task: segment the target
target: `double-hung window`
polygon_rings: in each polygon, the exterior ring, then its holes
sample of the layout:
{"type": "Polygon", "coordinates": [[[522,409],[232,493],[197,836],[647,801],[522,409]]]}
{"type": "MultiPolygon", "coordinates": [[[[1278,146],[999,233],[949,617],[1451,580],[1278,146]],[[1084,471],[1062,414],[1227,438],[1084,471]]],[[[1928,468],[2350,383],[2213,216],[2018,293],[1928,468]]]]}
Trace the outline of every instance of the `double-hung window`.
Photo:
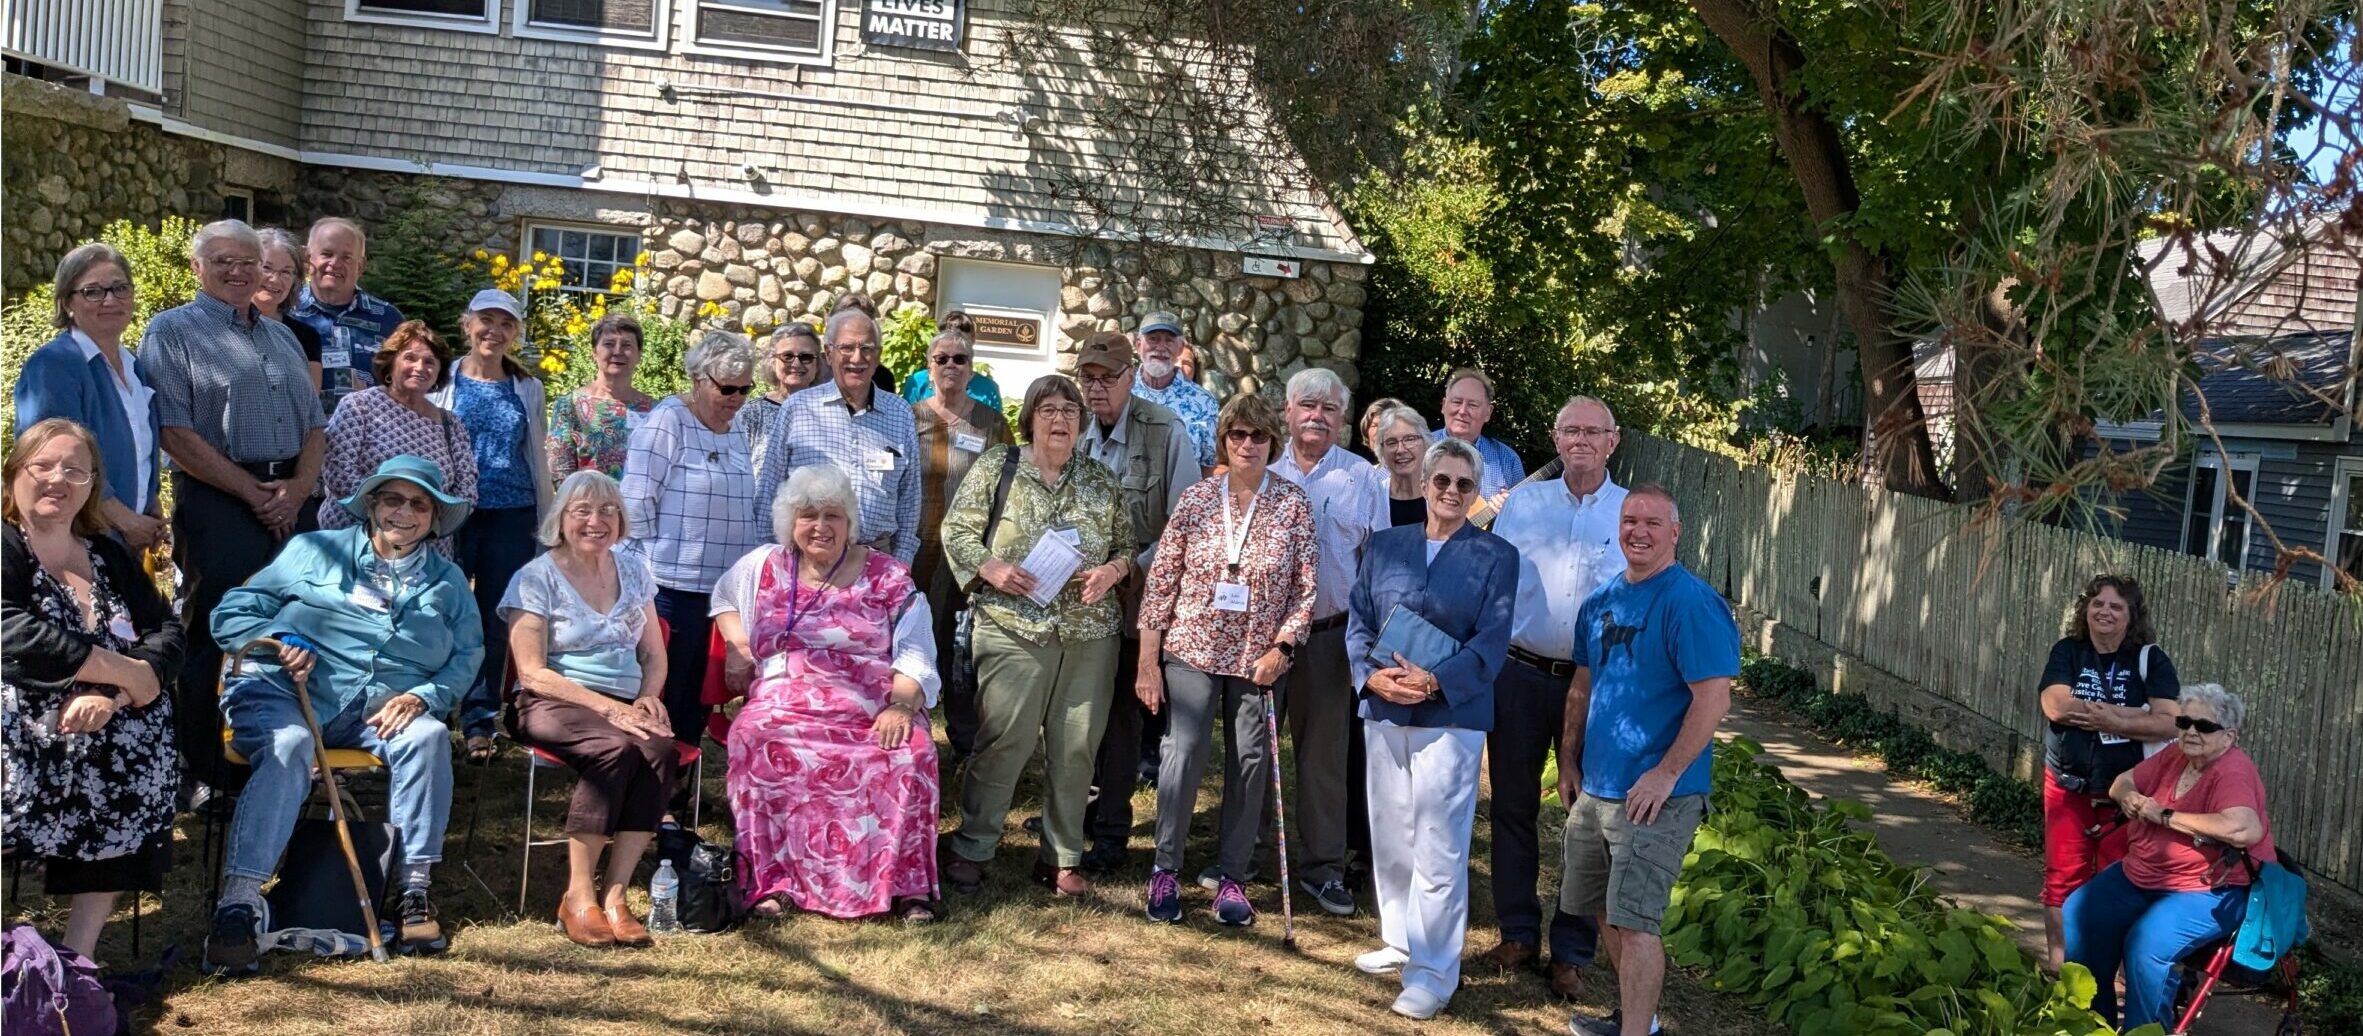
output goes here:
{"type": "MultiPolygon", "coordinates": [[[[2338,460],[2334,468],[2325,556],[2335,570],[2344,572],[2351,580],[2363,581],[2363,458],[2345,457],[2338,460]]],[[[2324,589],[2337,589],[2336,576],[2326,570],[2322,582],[2324,589]]]]}
{"type": "Polygon", "coordinates": [[[687,0],[694,5],[691,51],[763,59],[826,62],[831,50],[831,30],[835,23],[836,0],[687,0]]]}
{"type": "Polygon", "coordinates": [[[346,19],[353,21],[440,28],[489,33],[498,33],[497,16],[499,0],[345,0],[346,19]]]}
{"type": "Polygon", "coordinates": [[[668,20],[668,0],[514,0],[514,32],[521,37],[600,43],[662,49],[668,20]]]}
{"type": "Polygon", "coordinates": [[[549,225],[533,225],[528,228],[524,258],[529,261],[536,253],[557,258],[564,264],[559,290],[586,295],[613,294],[617,273],[631,270],[642,249],[643,237],[638,231],[625,228],[604,228],[549,225]]]}
{"type": "Polygon", "coordinates": [[[2252,501],[2258,462],[2254,455],[2226,455],[2211,453],[2201,455],[2194,461],[2186,503],[2183,542],[2184,552],[2240,570],[2245,567],[2249,551],[2251,524],[2249,510],[2244,502],[2252,501]]]}

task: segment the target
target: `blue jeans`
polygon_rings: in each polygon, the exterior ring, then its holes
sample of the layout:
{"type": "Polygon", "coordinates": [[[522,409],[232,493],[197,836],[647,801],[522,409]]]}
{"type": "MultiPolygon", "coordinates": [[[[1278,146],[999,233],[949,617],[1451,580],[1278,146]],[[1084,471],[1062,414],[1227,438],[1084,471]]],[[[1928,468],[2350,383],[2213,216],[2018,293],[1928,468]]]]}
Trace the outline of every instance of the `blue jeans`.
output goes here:
{"type": "MultiPolygon", "coordinates": [[[[231,746],[252,763],[252,774],[238,802],[226,852],[226,874],[265,881],[273,873],[311,789],[314,744],[293,692],[265,679],[249,677],[233,682],[221,697],[223,713],[234,734],[231,746]]],[[[427,864],[441,859],[452,794],[451,743],[447,726],[431,714],[421,714],[388,742],[364,723],[366,708],[358,701],[342,714],[322,721],[322,734],[330,747],[356,747],[370,751],[386,762],[391,776],[389,819],[398,829],[405,862],[427,864]]]]}
{"type": "Polygon", "coordinates": [[[2170,1024],[2178,985],[2171,968],[2197,949],[2230,936],[2239,926],[2245,911],[2247,889],[2243,885],[2214,890],[2172,892],[2141,889],[2126,878],[2121,863],[2108,868],[2069,896],[2064,906],[2065,958],[2084,965],[2094,974],[2098,989],[2091,1006],[2108,1021],[2117,1024],[2116,976],[2121,966],[2125,974],[2126,996],[2121,1031],[2153,1022],[2170,1024]]]}
{"type": "Polygon", "coordinates": [[[472,583],[483,629],[484,657],[475,680],[464,694],[458,711],[463,736],[493,736],[502,704],[502,680],[508,664],[508,626],[498,613],[498,605],[516,574],[541,551],[534,506],[515,508],[475,509],[464,522],[455,539],[455,560],[472,583]]]}

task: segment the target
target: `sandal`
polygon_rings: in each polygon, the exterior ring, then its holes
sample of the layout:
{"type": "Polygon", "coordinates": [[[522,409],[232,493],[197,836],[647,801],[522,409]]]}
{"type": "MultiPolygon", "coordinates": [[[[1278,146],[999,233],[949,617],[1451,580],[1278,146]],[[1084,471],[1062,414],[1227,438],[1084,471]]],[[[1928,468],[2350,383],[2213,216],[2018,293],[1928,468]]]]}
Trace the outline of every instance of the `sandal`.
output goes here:
{"type": "Polygon", "coordinates": [[[750,916],[766,919],[775,919],[785,914],[785,896],[780,894],[774,894],[759,900],[749,907],[750,916]]]}
{"type": "Polygon", "coordinates": [[[491,736],[471,735],[464,740],[464,760],[471,765],[481,766],[489,764],[497,753],[497,744],[491,736]]]}
{"type": "Polygon", "coordinates": [[[931,902],[917,897],[908,897],[896,902],[895,912],[905,926],[919,926],[933,923],[938,917],[931,902]]]}

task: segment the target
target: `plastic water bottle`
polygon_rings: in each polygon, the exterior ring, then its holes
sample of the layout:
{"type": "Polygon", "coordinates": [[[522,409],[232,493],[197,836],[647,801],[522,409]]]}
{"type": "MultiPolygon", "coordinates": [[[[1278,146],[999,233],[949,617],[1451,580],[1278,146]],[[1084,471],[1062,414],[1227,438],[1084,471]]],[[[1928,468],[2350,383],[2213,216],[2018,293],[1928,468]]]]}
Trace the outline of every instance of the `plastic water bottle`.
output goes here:
{"type": "Polygon", "coordinates": [[[654,933],[677,933],[681,931],[678,914],[679,880],[670,860],[662,860],[650,883],[652,906],[648,928],[654,933]]]}

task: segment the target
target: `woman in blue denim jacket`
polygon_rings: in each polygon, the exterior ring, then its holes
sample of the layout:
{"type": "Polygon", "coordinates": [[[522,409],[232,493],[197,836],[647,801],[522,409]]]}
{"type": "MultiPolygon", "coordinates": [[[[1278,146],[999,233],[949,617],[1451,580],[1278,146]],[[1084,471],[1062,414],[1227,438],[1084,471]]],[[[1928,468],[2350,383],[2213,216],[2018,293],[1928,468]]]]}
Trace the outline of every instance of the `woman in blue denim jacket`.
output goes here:
{"type": "Polygon", "coordinates": [[[365,749],[383,758],[391,775],[390,818],[401,834],[403,866],[396,876],[398,948],[407,953],[440,951],[446,944],[428,897],[428,871],[441,855],[451,796],[451,747],[445,720],[476,673],[485,653],[477,604],[458,565],[423,546],[430,537],[450,535],[466,519],[469,504],[444,490],[442,473],[431,461],[405,454],[386,461],[340,504],[363,521],[359,527],[297,535],[268,567],[228,594],[212,615],[212,633],[227,653],[259,637],[278,637],[284,645],[275,663],[259,665],[225,686],[222,703],[234,750],[252,761],[253,773],[238,804],[227,847],[224,888],[207,941],[205,967],[212,973],[253,971],[263,922],[260,888],[274,870],[310,788],[313,745],[295,694],[294,680],[302,677],[327,744],[365,749]]]}

